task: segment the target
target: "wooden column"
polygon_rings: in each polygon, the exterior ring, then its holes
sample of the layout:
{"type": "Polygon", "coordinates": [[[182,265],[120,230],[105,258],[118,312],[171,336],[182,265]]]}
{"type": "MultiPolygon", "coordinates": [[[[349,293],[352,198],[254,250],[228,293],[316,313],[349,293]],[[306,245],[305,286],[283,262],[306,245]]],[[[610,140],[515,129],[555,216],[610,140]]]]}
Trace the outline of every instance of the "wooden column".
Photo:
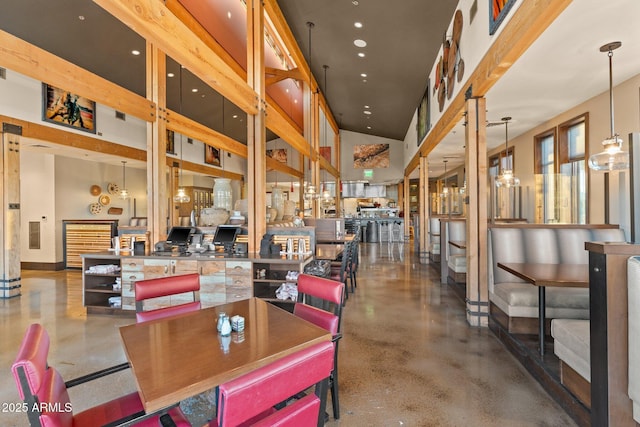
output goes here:
{"type": "Polygon", "coordinates": [[[467,244],[466,255],[467,259],[466,296],[467,320],[471,326],[488,326],[488,253],[487,242],[488,224],[487,201],[487,160],[486,137],[486,98],[471,98],[466,101],[467,123],[465,129],[465,162],[467,173],[467,188],[468,200],[466,228],[467,244]]]}
{"type": "Polygon", "coordinates": [[[425,264],[428,263],[429,255],[429,210],[429,203],[428,162],[426,157],[420,157],[419,170],[419,219],[420,223],[419,230],[419,259],[421,264],[425,264]]]}
{"type": "Polygon", "coordinates": [[[247,0],[247,83],[257,93],[256,106],[258,110],[257,114],[248,114],[248,131],[247,135],[248,155],[247,161],[248,171],[248,199],[253,202],[253,213],[248,216],[249,248],[249,252],[259,252],[260,242],[266,231],[266,139],[265,117],[266,113],[264,69],[264,13],[262,1],[258,0],[247,0]]]}
{"type": "MultiPolygon", "coordinates": [[[[335,177],[336,184],[335,195],[335,199],[336,217],[343,217],[341,202],[342,198],[341,193],[341,175],[335,177]]],[[[334,165],[338,171],[341,171],[340,158],[340,136],[339,131],[334,135],[334,145],[335,157],[336,161],[334,165]]]]}
{"type": "Polygon", "coordinates": [[[167,190],[166,159],[166,123],[169,119],[167,115],[166,102],[166,55],[147,41],[146,52],[146,84],[147,98],[157,105],[157,120],[147,122],[147,201],[148,223],[147,227],[151,234],[148,244],[151,245],[166,238],[167,228],[167,200],[168,194],[167,190]]]}
{"type": "Polygon", "coordinates": [[[22,132],[22,127],[3,123],[0,139],[1,148],[0,155],[0,197],[2,204],[0,212],[0,299],[15,297],[21,295],[20,237],[20,136],[22,132]]]}
{"type": "Polygon", "coordinates": [[[628,322],[627,259],[631,256],[640,255],[640,245],[617,243],[586,242],[585,248],[589,252],[590,339],[591,397],[591,425],[600,427],[615,426],[636,426],[632,412],[632,402],[628,396],[628,322]]]}
{"type": "MultiPolygon", "coordinates": [[[[408,175],[405,175],[402,186],[398,185],[398,190],[399,198],[397,206],[402,208],[404,212],[404,238],[405,242],[410,242],[410,228],[412,220],[410,210],[410,198],[409,193],[410,179],[408,175]]],[[[418,238],[414,235],[414,239],[418,238]]]]}

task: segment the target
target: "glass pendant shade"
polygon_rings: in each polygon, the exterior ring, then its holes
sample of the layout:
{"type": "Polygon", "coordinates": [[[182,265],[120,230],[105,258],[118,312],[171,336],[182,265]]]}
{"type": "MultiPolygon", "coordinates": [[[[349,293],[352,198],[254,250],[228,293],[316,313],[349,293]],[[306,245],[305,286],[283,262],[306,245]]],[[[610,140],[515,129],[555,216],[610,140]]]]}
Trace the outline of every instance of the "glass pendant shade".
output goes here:
{"type": "Polygon", "coordinates": [[[588,160],[588,165],[591,170],[604,172],[611,171],[628,169],[630,160],[629,153],[622,151],[623,140],[615,133],[614,120],[613,88],[612,73],[612,61],[613,51],[621,46],[621,42],[617,41],[600,46],[600,52],[606,52],[609,60],[609,92],[611,137],[606,139],[602,143],[603,147],[603,151],[599,153],[591,155],[588,160]]]}
{"type": "Polygon", "coordinates": [[[179,187],[179,188],[176,194],[173,198],[174,202],[179,203],[188,203],[190,200],[190,196],[186,194],[185,190],[183,187],[179,187]]]}
{"type": "Polygon", "coordinates": [[[126,183],[125,166],[127,162],[125,161],[121,161],[123,165],[123,183],[122,188],[119,194],[119,198],[123,200],[125,200],[129,198],[129,193],[127,189],[126,188],[126,183]]]}
{"type": "MultiPolygon", "coordinates": [[[[515,177],[512,167],[510,169],[507,165],[507,168],[504,168],[495,181],[495,186],[498,188],[506,188],[517,187],[521,184],[519,178],[515,177]]],[[[505,125],[505,156],[507,161],[509,160],[508,139],[508,122],[513,118],[509,117],[503,117],[502,120],[505,125]]]]}
{"type": "Polygon", "coordinates": [[[520,185],[520,180],[513,175],[513,171],[509,169],[504,169],[501,175],[496,178],[495,183],[496,187],[499,188],[505,187],[504,188],[516,187],[520,185]]]}
{"type": "Polygon", "coordinates": [[[590,156],[588,162],[589,168],[596,171],[611,171],[628,169],[630,157],[628,152],[622,151],[622,140],[616,135],[611,138],[603,141],[604,150],[601,152],[590,156]]]}

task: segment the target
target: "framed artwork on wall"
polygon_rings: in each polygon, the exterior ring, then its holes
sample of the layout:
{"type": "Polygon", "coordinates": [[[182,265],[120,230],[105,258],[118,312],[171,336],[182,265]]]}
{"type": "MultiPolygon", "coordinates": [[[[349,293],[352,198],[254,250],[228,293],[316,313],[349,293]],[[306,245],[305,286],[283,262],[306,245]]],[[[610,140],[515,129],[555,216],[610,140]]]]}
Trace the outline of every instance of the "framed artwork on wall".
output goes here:
{"type": "Polygon", "coordinates": [[[175,153],[175,145],[174,147],[175,139],[175,134],[173,130],[166,129],[166,153],[176,154],[175,153]]]}
{"type": "Polygon", "coordinates": [[[516,0],[489,0],[489,34],[492,35],[496,32],[498,28],[509,12],[516,0]]]}
{"type": "Polygon", "coordinates": [[[95,113],[96,105],[95,101],[45,83],[43,83],[43,110],[42,115],[44,121],[58,124],[96,134],[95,119],[95,113]]]}
{"type": "Polygon", "coordinates": [[[369,144],[365,145],[355,145],[353,157],[354,161],[353,165],[354,169],[388,168],[390,164],[390,148],[389,144],[369,144]]]}
{"type": "Polygon", "coordinates": [[[220,150],[210,145],[204,144],[205,152],[205,163],[215,166],[221,166],[220,150]]]}
{"type": "Polygon", "coordinates": [[[422,98],[417,111],[417,145],[420,146],[422,141],[430,129],[431,125],[430,120],[430,80],[428,80],[427,87],[422,98]]]}

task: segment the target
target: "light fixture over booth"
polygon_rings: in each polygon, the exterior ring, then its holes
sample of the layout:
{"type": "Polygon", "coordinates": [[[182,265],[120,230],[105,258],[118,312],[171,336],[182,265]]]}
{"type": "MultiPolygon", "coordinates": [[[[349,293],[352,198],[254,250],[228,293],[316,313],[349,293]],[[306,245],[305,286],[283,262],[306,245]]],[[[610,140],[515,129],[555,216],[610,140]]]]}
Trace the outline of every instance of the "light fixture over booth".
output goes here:
{"type": "Polygon", "coordinates": [[[506,164],[501,173],[495,180],[495,186],[499,188],[502,187],[510,188],[511,187],[516,187],[520,185],[520,180],[514,175],[513,168],[513,156],[509,156],[508,143],[508,122],[513,118],[509,117],[504,117],[501,119],[504,123],[505,127],[505,154],[506,164]]]}
{"type": "Polygon", "coordinates": [[[616,41],[604,45],[600,47],[600,52],[607,52],[609,60],[609,92],[610,114],[610,128],[611,136],[602,142],[603,147],[603,151],[599,153],[591,155],[588,161],[589,168],[595,171],[604,171],[623,170],[629,168],[629,153],[622,151],[622,145],[623,141],[615,131],[614,124],[613,84],[612,77],[612,61],[613,51],[621,46],[622,42],[616,41]]]}

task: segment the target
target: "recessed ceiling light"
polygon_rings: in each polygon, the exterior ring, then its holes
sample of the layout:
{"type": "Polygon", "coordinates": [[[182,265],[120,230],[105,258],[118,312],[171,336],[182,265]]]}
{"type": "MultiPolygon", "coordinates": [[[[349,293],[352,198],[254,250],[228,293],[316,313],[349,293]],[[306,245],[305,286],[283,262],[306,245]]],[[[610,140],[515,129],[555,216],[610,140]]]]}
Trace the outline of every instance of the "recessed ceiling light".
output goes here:
{"type": "Polygon", "coordinates": [[[369,109],[371,107],[367,105],[364,106],[365,109],[369,109]]]}
{"type": "Polygon", "coordinates": [[[359,4],[358,0],[352,0],[352,4],[355,6],[359,5],[359,4]]]}
{"type": "Polygon", "coordinates": [[[372,126],[367,126],[367,130],[368,128],[370,131],[371,127],[372,126]]]}
{"type": "Polygon", "coordinates": [[[298,101],[297,99],[296,99],[294,99],[294,103],[296,103],[297,105],[298,101]]]}
{"type": "Polygon", "coordinates": [[[83,15],[79,15],[78,18],[79,20],[83,21],[85,20],[85,16],[83,15]]]}
{"type": "Polygon", "coordinates": [[[365,79],[363,79],[363,83],[366,83],[368,81],[365,79]]]}
{"type": "Polygon", "coordinates": [[[355,22],[354,25],[356,28],[362,28],[363,26],[364,25],[360,22],[355,22]]]}
{"type": "Polygon", "coordinates": [[[239,115],[235,114],[232,116],[234,119],[238,118],[238,116],[239,115]]]}
{"type": "Polygon", "coordinates": [[[364,52],[360,52],[359,51],[358,56],[362,58],[365,57],[365,53],[364,52]]]}
{"type": "Polygon", "coordinates": [[[364,110],[364,114],[369,115],[373,114],[372,113],[372,112],[368,110],[364,110]]]}
{"type": "Polygon", "coordinates": [[[367,44],[366,41],[365,41],[361,39],[357,39],[355,40],[354,41],[354,45],[361,48],[366,47],[367,44]]]}
{"type": "Polygon", "coordinates": [[[207,95],[203,94],[202,93],[201,98],[205,98],[205,96],[207,95]]]}
{"type": "Polygon", "coordinates": [[[142,53],[138,50],[132,50],[131,53],[136,56],[140,55],[142,53]]]}
{"type": "Polygon", "coordinates": [[[365,73],[361,73],[360,76],[364,78],[368,77],[367,76],[367,74],[365,73]]]}
{"type": "Polygon", "coordinates": [[[231,19],[231,12],[229,11],[228,10],[227,15],[228,19],[231,19]]]}
{"type": "Polygon", "coordinates": [[[194,93],[197,93],[198,91],[198,89],[197,88],[193,88],[191,91],[194,93]]]}
{"type": "Polygon", "coordinates": [[[175,74],[171,72],[170,71],[167,75],[169,78],[170,76],[170,78],[175,76],[175,74]]]}

